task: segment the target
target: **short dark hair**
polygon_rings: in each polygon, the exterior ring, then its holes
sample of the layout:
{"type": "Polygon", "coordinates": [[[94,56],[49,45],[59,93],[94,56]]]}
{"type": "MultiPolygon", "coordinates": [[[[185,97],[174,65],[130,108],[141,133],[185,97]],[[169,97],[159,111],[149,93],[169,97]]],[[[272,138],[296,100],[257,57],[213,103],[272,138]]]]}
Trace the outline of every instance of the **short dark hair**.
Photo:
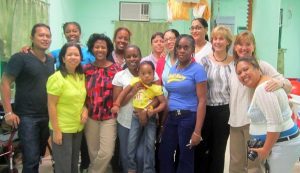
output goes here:
{"type": "MultiPolygon", "coordinates": [[[[141,59],[142,57],[142,56],[140,48],[136,45],[129,45],[125,48],[124,55],[125,56],[126,52],[127,49],[132,48],[136,49],[137,50],[140,57],[141,59]]],[[[124,58],[125,58],[125,57],[124,57],[124,58]]]]}
{"type": "MultiPolygon", "coordinates": [[[[44,27],[48,29],[50,33],[51,36],[51,31],[49,26],[43,23],[39,23],[35,24],[32,28],[31,33],[31,37],[35,37],[34,36],[36,32],[36,29],[40,27],[44,27]]],[[[34,45],[32,42],[31,46],[34,47],[34,45]]]]}
{"type": "MultiPolygon", "coordinates": [[[[60,65],[58,69],[60,71],[64,78],[65,77],[66,77],[68,73],[66,67],[65,68],[65,63],[63,62],[63,58],[64,58],[68,48],[71,47],[76,47],[79,51],[81,59],[82,62],[83,56],[80,45],[77,43],[71,42],[67,42],[69,43],[64,44],[59,54],[59,59],[60,65]]],[[[74,73],[83,74],[83,69],[80,63],[76,68],[74,73]]]]}
{"type": "Polygon", "coordinates": [[[128,32],[129,36],[129,40],[130,42],[130,38],[132,34],[128,28],[124,27],[120,27],[116,29],[113,36],[113,41],[117,40],[116,39],[116,37],[119,31],[120,32],[122,30],[126,30],[124,31],[128,32]]]}
{"type": "Polygon", "coordinates": [[[88,51],[93,55],[94,55],[93,50],[92,52],[95,43],[96,41],[101,40],[105,41],[107,46],[108,51],[106,57],[106,58],[111,54],[114,49],[113,43],[112,42],[110,38],[104,34],[94,33],[89,37],[89,38],[87,42],[88,51]]]}
{"type": "Polygon", "coordinates": [[[70,25],[75,25],[78,29],[81,34],[81,28],[80,24],[74,21],[72,22],[67,22],[63,24],[63,31],[65,34],[67,26],[70,25]]]}
{"type": "Polygon", "coordinates": [[[155,67],[153,63],[154,62],[148,61],[144,61],[140,63],[139,68],[139,70],[141,66],[146,65],[150,65],[153,71],[155,71],[155,67]]]}
{"type": "Polygon", "coordinates": [[[50,32],[51,35],[51,31],[49,26],[43,23],[38,23],[34,25],[31,31],[31,35],[33,38],[36,32],[36,29],[40,27],[44,27],[48,29],[50,32]]]}
{"type": "Polygon", "coordinates": [[[162,38],[163,39],[164,38],[164,34],[161,32],[158,32],[154,33],[151,37],[151,43],[152,45],[152,41],[158,36],[162,38]]]}
{"type": "Polygon", "coordinates": [[[167,32],[172,32],[175,36],[176,38],[180,35],[178,31],[175,29],[170,29],[166,30],[163,34],[164,37],[167,32]]]}
{"type": "Polygon", "coordinates": [[[177,55],[177,50],[179,45],[179,41],[184,38],[186,38],[188,40],[193,51],[194,53],[195,49],[195,41],[191,35],[185,34],[181,34],[176,40],[174,48],[174,54],[177,55]]]}
{"type": "Polygon", "coordinates": [[[235,60],[235,68],[237,67],[238,63],[242,62],[246,62],[250,64],[255,68],[259,70],[261,70],[258,62],[256,58],[254,57],[256,56],[246,56],[248,57],[243,57],[236,59],[235,60]]]}

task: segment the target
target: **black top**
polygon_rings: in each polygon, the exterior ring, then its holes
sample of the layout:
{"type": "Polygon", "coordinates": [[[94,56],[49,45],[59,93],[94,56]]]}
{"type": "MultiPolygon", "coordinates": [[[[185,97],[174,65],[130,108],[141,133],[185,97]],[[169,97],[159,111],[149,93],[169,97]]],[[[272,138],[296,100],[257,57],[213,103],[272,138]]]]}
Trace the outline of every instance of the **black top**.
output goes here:
{"type": "Polygon", "coordinates": [[[12,56],[7,65],[5,70],[6,74],[10,75],[15,77],[16,90],[15,99],[15,104],[14,111],[17,115],[22,116],[48,116],[47,101],[46,83],[48,78],[54,71],[54,59],[46,55],[46,60],[44,63],[31,53],[17,53],[12,56]]]}

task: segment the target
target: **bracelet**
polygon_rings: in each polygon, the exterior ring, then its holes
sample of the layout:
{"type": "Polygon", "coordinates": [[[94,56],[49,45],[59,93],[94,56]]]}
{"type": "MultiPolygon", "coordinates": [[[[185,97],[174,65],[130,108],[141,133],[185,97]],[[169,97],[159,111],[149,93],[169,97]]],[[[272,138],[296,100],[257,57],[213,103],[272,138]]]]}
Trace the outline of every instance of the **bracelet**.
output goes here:
{"type": "Polygon", "coordinates": [[[13,114],[12,112],[9,112],[5,113],[6,114],[2,117],[6,118],[6,116],[13,114]]]}
{"type": "Polygon", "coordinates": [[[202,136],[201,136],[195,132],[193,132],[194,135],[200,138],[200,142],[204,140],[203,139],[202,136]]]}
{"type": "Polygon", "coordinates": [[[201,136],[195,132],[193,132],[194,135],[201,138],[201,136]]]}
{"type": "Polygon", "coordinates": [[[115,102],[114,101],[113,106],[121,107],[120,106],[120,104],[119,104],[115,102]]]}

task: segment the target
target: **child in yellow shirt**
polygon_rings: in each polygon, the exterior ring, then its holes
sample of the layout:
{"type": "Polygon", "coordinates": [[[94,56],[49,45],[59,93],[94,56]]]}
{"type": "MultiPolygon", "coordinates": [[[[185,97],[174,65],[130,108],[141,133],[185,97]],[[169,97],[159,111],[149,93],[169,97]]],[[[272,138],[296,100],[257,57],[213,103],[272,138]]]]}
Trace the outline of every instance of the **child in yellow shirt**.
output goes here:
{"type": "Polygon", "coordinates": [[[162,87],[153,83],[155,70],[153,63],[149,61],[143,61],[139,67],[139,77],[132,78],[130,85],[124,88],[114,103],[114,105],[111,111],[116,114],[119,110],[119,106],[127,95],[130,94],[134,95],[133,100],[133,105],[134,109],[132,121],[130,130],[129,134],[128,147],[128,157],[129,159],[128,172],[136,172],[137,168],[136,161],[135,162],[136,149],[141,139],[141,136],[145,136],[144,149],[145,153],[144,158],[144,168],[143,172],[155,172],[154,145],[155,141],[156,129],[156,119],[155,114],[161,111],[166,107],[166,103],[165,98],[162,91],[162,87]],[[154,98],[157,98],[159,102],[158,106],[154,108],[151,104],[154,98]]]}

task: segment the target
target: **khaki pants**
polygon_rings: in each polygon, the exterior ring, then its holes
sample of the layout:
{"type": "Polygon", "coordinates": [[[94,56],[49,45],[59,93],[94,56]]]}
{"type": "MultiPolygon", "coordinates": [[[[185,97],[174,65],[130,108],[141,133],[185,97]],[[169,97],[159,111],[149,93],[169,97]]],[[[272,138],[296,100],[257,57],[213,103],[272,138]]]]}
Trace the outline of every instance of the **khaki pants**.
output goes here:
{"type": "Polygon", "coordinates": [[[247,142],[250,138],[249,131],[249,125],[244,125],[246,126],[238,127],[230,127],[230,157],[229,172],[232,173],[264,173],[265,171],[264,162],[260,161],[259,159],[255,159],[255,161],[250,161],[252,160],[247,159],[247,151],[248,145],[247,147],[247,142]]]}
{"type": "Polygon", "coordinates": [[[88,172],[91,173],[105,173],[107,169],[114,152],[116,137],[116,119],[112,119],[103,121],[96,121],[90,118],[89,117],[85,128],[85,132],[87,143],[90,159],[91,164],[90,164],[88,172]]]}

